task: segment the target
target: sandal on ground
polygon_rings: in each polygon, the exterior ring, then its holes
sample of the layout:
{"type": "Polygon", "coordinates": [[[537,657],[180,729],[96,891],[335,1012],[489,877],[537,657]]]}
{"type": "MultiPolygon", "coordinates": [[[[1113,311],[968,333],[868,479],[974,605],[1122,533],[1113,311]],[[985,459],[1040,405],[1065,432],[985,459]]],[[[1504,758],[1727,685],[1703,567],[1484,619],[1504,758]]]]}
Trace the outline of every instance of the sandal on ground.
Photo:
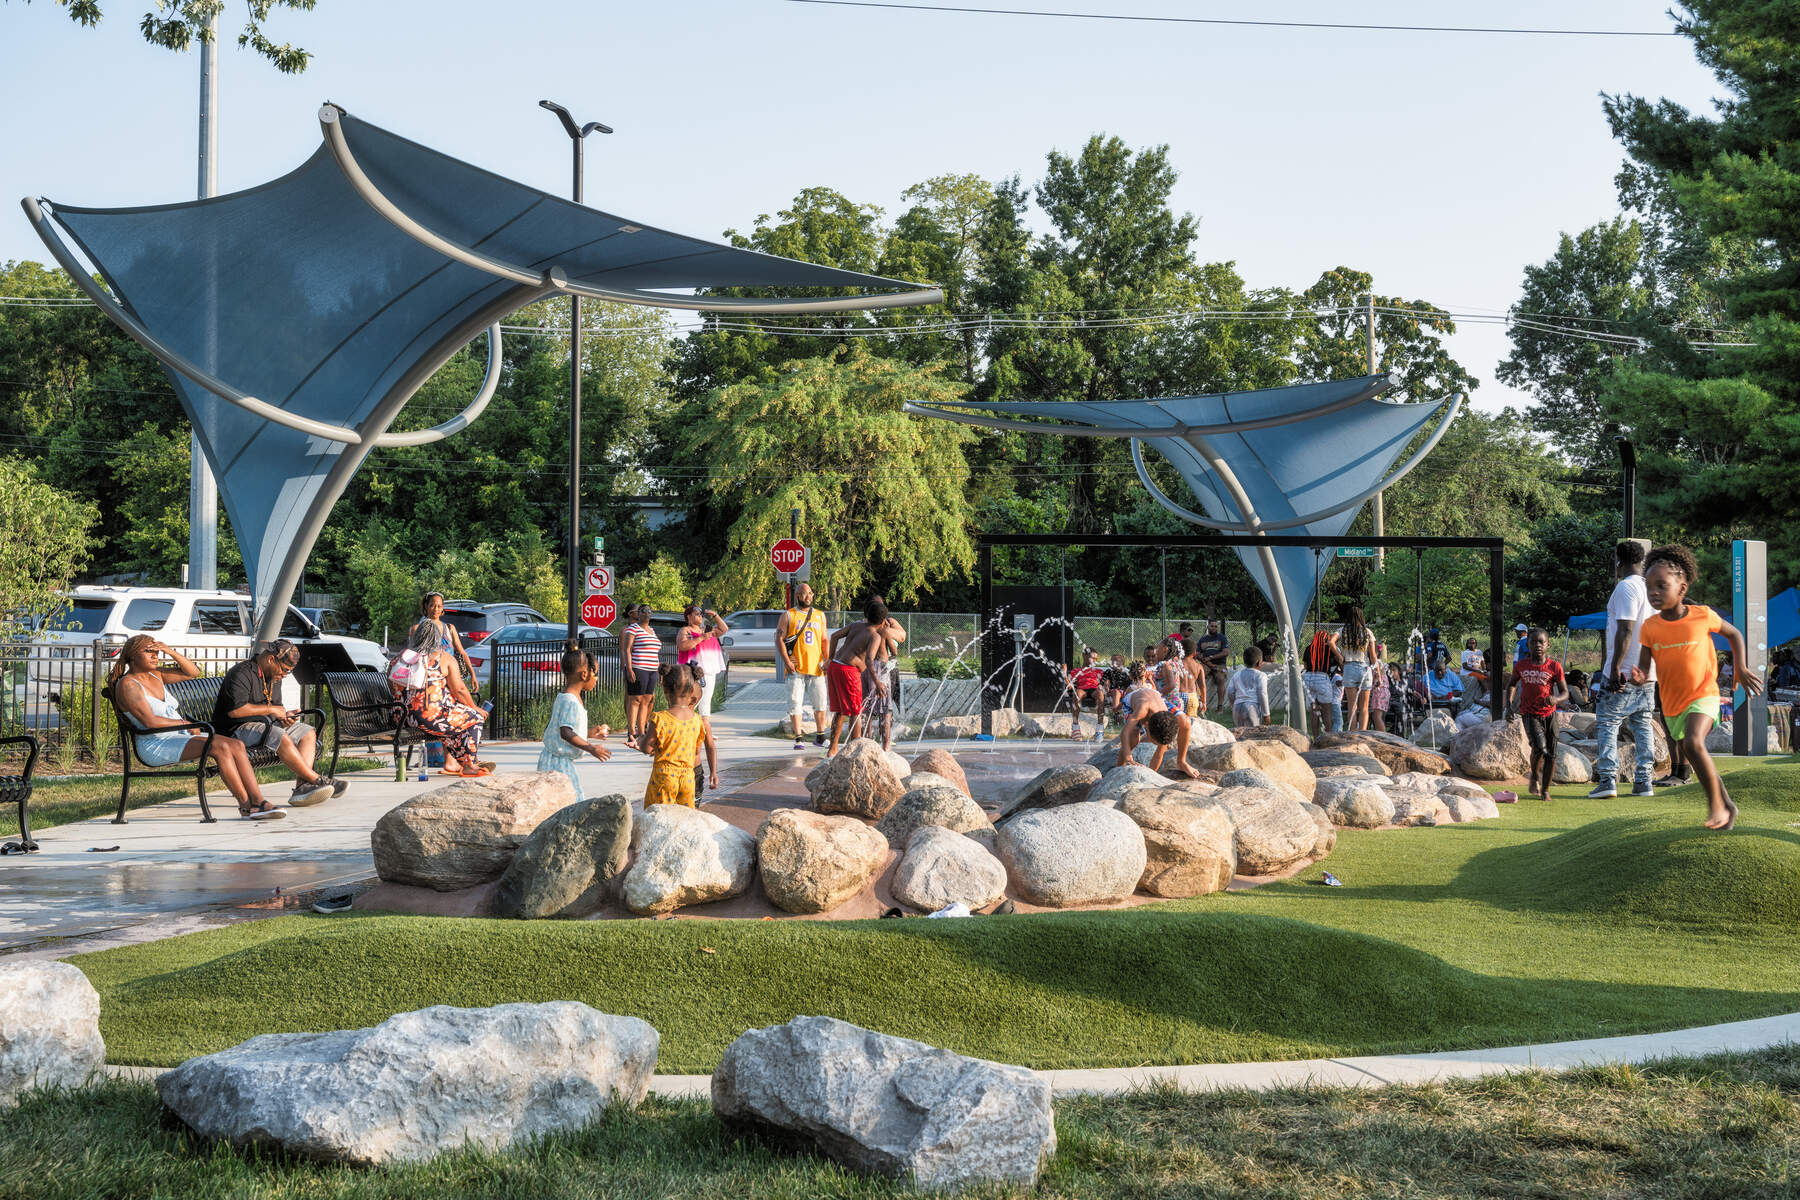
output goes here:
{"type": "Polygon", "coordinates": [[[240,806],[239,810],[241,819],[256,821],[276,819],[285,819],[286,812],[264,799],[261,808],[240,806]]]}
{"type": "Polygon", "coordinates": [[[480,760],[477,764],[480,773],[485,775],[494,773],[497,768],[496,762],[485,760],[480,760]]]}

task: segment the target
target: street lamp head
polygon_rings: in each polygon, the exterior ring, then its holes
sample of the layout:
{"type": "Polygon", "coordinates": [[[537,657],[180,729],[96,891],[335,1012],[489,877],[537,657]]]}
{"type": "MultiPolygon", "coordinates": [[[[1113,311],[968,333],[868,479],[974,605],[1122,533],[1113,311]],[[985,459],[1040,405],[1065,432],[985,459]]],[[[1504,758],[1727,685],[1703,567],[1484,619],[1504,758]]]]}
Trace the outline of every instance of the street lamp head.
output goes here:
{"type": "Polygon", "coordinates": [[[610,135],[614,132],[611,127],[599,122],[588,122],[581,130],[581,136],[585,137],[589,134],[597,131],[601,133],[610,135]]]}
{"type": "Polygon", "coordinates": [[[569,112],[565,107],[550,100],[540,100],[539,106],[556,114],[569,136],[573,139],[579,140],[596,131],[608,134],[613,132],[612,128],[599,122],[590,122],[583,126],[578,126],[569,112]]]}

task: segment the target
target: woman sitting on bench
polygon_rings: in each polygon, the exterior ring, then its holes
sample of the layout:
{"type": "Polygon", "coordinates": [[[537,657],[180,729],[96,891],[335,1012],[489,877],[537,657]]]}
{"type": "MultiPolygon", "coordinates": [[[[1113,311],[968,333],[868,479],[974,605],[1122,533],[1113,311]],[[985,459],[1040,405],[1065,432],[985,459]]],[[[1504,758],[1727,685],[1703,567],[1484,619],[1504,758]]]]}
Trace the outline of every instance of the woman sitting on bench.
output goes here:
{"type": "Polygon", "coordinates": [[[119,707],[136,729],[126,733],[133,738],[138,756],[148,767],[163,767],[198,759],[204,751],[215,760],[221,780],[237,801],[240,814],[248,820],[280,819],[286,814],[262,796],[244,743],[227,734],[212,738],[209,750],[207,737],[179,727],[186,724],[174,700],[167,694],[165,683],[200,677],[200,671],[186,656],[144,633],[127,638],[108,676],[119,707]],[[165,657],[173,661],[174,666],[162,666],[165,657]]]}

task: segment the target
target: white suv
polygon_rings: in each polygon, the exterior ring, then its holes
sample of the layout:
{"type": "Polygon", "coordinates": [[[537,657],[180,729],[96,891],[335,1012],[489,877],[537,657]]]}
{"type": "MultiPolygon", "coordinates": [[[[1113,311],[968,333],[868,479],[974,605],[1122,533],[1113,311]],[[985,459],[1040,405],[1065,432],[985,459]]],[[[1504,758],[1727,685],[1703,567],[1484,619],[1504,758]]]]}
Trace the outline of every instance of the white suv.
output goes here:
{"type": "MultiPolygon", "coordinates": [[[[45,621],[33,637],[34,675],[39,674],[38,661],[85,657],[91,644],[99,640],[117,644],[137,633],[152,633],[170,646],[215,658],[246,656],[253,644],[251,597],[242,593],[147,587],[79,586],[69,595],[64,606],[45,621]]],[[[294,642],[328,642],[341,644],[359,669],[385,672],[388,660],[379,646],[364,639],[324,634],[291,605],[278,635],[294,642]]]]}

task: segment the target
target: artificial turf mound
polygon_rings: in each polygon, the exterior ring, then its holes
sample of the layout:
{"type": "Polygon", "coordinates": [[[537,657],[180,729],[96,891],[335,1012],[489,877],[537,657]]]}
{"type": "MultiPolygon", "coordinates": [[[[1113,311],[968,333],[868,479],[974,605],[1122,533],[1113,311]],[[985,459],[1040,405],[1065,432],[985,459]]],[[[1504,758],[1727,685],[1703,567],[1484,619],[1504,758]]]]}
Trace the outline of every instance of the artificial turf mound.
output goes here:
{"type": "Polygon", "coordinates": [[[1496,850],[1471,863],[1471,871],[1505,883],[1489,897],[1553,912],[1607,914],[1646,920],[1700,924],[1800,925],[1800,831],[1744,821],[1727,836],[1696,826],[1691,816],[1621,817],[1599,821],[1530,845],[1496,850]]]}

